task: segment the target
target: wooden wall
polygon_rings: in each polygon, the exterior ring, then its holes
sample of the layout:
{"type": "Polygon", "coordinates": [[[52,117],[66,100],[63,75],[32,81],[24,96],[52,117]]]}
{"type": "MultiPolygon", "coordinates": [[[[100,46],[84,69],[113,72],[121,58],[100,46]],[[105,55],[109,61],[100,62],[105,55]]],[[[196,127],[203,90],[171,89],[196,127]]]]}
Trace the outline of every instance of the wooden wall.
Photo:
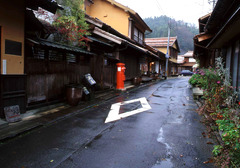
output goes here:
{"type": "Polygon", "coordinates": [[[126,70],[125,71],[126,80],[131,80],[135,77],[140,76],[141,72],[140,73],[140,68],[139,59],[141,55],[140,54],[138,55],[137,53],[131,54],[132,53],[127,51],[122,53],[121,53],[120,57],[120,61],[121,63],[125,63],[126,70]]]}
{"type": "MultiPolygon", "coordinates": [[[[75,56],[75,60],[69,61],[63,53],[63,59],[55,60],[49,60],[49,58],[46,54],[48,50],[45,48],[45,57],[30,56],[33,54],[28,53],[27,55],[25,67],[25,72],[27,75],[27,102],[28,106],[29,106],[41,103],[49,103],[55,101],[64,100],[65,96],[65,85],[72,83],[81,83],[81,77],[85,74],[90,73],[90,62],[91,56],[84,56],[77,54],[75,56]]],[[[28,51],[32,50],[28,48],[28,51]]]]}
{"type": "Polygon", "coordinates": [[[24,13],[25,9],[24,2],[23,0],[13,0],[11,1],[0,1],[0,26],[1,31],[0,46],[0,53],[1,51],[0,57],[1,65],[3,65],[3,61],[4,62],[6,66],[2,67],[0,71],[1,74],[24,74],[24,13]]]}
{"type": "Polygon", "coordinates": [[[222,51],[224,54],[220,54],[220,55],[224,55],[226,62],[226,67],[229,71],[229,76],[231,76],[232,86],[237,90],[239,94],[238,95],[238,100],[240,100],[240,40],[238,40],[232,43],[230,43],[227,47],[222,49],[222,51]],[[224,51],[225,49],[225,52],[223,52],[224,51]]]}
{"type": "Polygon", "coordinates": [[[26,75],[0,75],[0,117],[3,118],[4,118],[4,107],[12,106],[15,105],[19,105],[20,111],[20,113],[25,113],[26,111],[26,75]]]}
{"type": "Polygon", "coordinates": [[[103,54],[96,55],[98,56],[93,57],[92,61],[91,65],[92,63],[91,73],[93,77],[96,81],[98,86],[99,86],[99,89],[112,88],[116,86],[116,60],[109,59],[109,58],[104,56],[103,54]]]}

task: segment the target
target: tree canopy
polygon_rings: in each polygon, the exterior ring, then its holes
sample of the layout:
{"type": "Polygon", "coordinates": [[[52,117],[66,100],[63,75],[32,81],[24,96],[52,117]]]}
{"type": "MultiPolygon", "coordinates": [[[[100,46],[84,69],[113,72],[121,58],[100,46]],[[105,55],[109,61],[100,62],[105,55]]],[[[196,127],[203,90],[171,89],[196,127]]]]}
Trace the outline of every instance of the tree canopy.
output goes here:
{"type": "Polygon", "coordinates": [[[59,40],[65,43],[69,43],[73,45],[85,45],[84,41],[88,39],[83,36],[88,34],[87,29],[88,29],[88,25],[85,21],[85,14],[83,8],[82,10],[83,4],[83,0],[57,0],[57,2],[63,6],[65,10],[59,10],[57,14],[58,15],[53,23],[53,25],[57,28],[60,35],[59,36],[59,40]]]}
{"type": "Polygon", "coordinates": [[[147,18],[143,20],[149,25],[149,27],[154,31],[150,34],[146,35],[146,38],[152,38],[163,37],[167,37],[168,35],[168,24],[170,19],[170,25],[171,31],[170,36],[177,36],[181,52],[181,54],[183,54],[190,50],[193,50],[193,38],[197,33],[198,35],[198,30],[195,25],[187,23],[183,21],[177,21],[166,16],[159,16],[161,17],[147,18]]]}

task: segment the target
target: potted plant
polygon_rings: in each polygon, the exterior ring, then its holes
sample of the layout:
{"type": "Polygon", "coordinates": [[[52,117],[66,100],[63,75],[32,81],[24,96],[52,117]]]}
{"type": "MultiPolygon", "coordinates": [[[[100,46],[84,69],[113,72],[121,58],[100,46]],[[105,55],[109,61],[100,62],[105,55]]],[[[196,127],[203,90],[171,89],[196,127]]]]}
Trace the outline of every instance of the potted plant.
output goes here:
{"type": "Polygon", "coordinates": [[[193,95],[195,98],[199,96],[203,96],[203,92],[202,87],[201,89],[202,83],[201,84],[202,80],[202,75],[200,74],[195,74],[189,79],[189,83],[192,87],[193,95]]]}

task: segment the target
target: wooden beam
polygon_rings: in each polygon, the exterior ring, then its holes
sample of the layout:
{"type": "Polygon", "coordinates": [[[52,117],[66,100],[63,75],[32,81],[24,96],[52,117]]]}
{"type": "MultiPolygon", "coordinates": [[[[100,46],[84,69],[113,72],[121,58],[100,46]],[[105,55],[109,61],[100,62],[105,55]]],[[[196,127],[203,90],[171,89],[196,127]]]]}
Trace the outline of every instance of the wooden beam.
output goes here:
{"type": "Polygon", "coordinates": [[[118,44],[121,44],[122,43],[122,39],[112,34],[100,29],[96,27],[95,28],[93,32],[93,33],[98,35],[109,40],[118,44]]]}
{"type": "Polygon", "coordinates": [[[203,35],[199,35],[197,36],[198,42],[200,42],[211,38],[215,35],[212,34],[201,34],[203,35]]]}
{"type": "Polygon", "coordinates": [[[85,20],[90,23],[101,28],[103,25],[103,23],[99,21],[95,21],[97,20],[92,18],[86,17],[85,20]]]}

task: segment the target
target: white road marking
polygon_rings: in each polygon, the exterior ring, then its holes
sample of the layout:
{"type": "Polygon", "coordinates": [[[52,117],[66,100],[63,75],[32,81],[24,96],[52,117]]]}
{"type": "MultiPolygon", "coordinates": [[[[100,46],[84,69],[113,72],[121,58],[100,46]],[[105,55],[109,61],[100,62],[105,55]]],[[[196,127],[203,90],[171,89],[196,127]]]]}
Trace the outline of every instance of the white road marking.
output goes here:
{"type": "Polygon", "coordinates": [[[145,97],[142,97],[142,98],[131,100],[123,102],[119,102],[119,103],[112,104],[110,111],[107,118],[106,117],[105,123],[111,122],[119,120],[123,118],[129,117],[129,116],[137,114],[151,109],[151,107],[148,103],[145,97]],[[131,111],[120,114],[119,115],[120,106],[123,105],[129,104],[131,103],[138,102],[139,100],[142,106],[143,107],[132,111],[131,111]]]}

